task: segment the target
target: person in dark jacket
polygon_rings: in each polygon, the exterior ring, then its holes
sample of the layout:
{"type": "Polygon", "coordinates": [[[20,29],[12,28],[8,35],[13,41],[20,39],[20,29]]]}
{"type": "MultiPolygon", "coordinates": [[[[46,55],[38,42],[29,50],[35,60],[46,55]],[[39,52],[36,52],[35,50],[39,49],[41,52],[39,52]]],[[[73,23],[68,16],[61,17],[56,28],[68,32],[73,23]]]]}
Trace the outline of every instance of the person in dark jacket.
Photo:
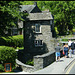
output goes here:
{"type": "Polygon", "coordinates": [[[71,43],[72,54],[74,54],[74,42],[71,43]]]}
{"type": "Polygon", "coordinates": [[[74,42],[74,51],[75,49],[75,40],[74,42]]]}

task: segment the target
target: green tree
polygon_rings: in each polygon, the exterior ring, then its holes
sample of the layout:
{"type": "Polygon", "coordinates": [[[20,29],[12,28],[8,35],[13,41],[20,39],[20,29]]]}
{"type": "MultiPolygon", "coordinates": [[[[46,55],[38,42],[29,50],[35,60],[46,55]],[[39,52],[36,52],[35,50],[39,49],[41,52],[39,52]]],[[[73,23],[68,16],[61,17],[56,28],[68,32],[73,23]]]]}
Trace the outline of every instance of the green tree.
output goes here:
{"type": "Polygon", "coordinates": [[[39,9],[43,10],[43,6],[45,11],[45,9],[49,9],[49,10],[54,16],[54,21],[55,27],[57,27],[58,32],[59,30],[59,35],[63,35],[67,34],[67,30],[69,29],[71,31],[73,27],[74,29],[75,25],[74,27],[75,21],[74,23],[75,18],[74,16],[75,16],[74,12],[75,14],[75,1],[43,1],[42,0],[43,4],[42,6],[40,0],[39,3],[39,7],[42,7],[39,9]]]}
{"type": "Polygon", "coordinates": [[[8,29],[8,28],[13,26],[17,26],[17,21],[18,19],[23,20],[22,16],[26,16],[27,14],[22,13],[24,12],[20,12],[20,5],[21,5],[20,1],[0,1],[0,35],[4,34],[4,29],[8,29]]]}
{"type": "Polygon", "coordinates": [[[23,5],[33,5],[34,3],[34,1],[21,1],[19,2],[23,5]]]}
{"type": "MultiPolygon", "coordinates": [[[[75,22],[74,23],[75,19],[75,13],[74,15],[75,11],[75,1],[37,1],[37,5],[40,9],[41,10],[43,11],[48,9],[54,16],[54,24],[57,29],[59,33],[59,35],[63,35],[67,34],[68,29],[71,31],[74,27],[75,29],[75,24],[74,26],[75,22]]],[[[1,22],[2,26],[4,23],[4,25],[8,27],[9,24],[10,27],[10,24],[15,25],[12,23],[15,23],[13,22],[17,20],[17,18],[21,19],[21,15],[18,15],[22,13],[16,11],[20,10],[19,9],[19,6],[20,4],[25,5],[33,5],[35,1],[0,1],[1,2],[3,3],[0,3],[1,4],[3,5],[0,5],[0,7],[2,11],[2,14],[4,15],[0,15],[3,16],[0,18],[4,17],[2,18],[4,19],[0,19],[0,20],[2,23],[1,22]],[[4,18],[5,14],[7,16],[6,19],[4,18]],[[5,11],[6,7],[8,10],[5,11]],[[10,16],[10,19],[7,17],[10,16]],[[2,21],[6,21],[6,23],[4,22],[2,21]],[[8,25],[5,24],[7,24],[7,23],[8,22],[8,25]],[[11,18],[12,16],[12,20],[11,18]],[[4,10],[4,13],[3,12],[4,10]],[[7,11],[9,12],[6,12],[7,11]],[[13,19],[14,18],[16,19],[13,19]]]]}

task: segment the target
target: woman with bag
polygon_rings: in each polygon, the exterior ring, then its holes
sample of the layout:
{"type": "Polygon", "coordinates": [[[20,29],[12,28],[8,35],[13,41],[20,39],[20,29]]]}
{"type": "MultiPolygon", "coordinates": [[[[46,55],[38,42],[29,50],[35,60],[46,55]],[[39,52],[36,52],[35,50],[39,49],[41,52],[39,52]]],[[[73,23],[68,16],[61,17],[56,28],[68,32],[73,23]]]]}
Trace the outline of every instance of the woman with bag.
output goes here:
{"type": "Polygon", "coordinates": [[[64,51],[63,50],[63,55],[65,55],[64,51]]]}
{"type": "Polygon", "coordinates": [[[63,49],[63,52],[65,56],[63,57],[67,58],[68,56],[68,52],[69,48],[67,43],[65,43],[65,45],[63,47],[64,51],[63,49]]]}

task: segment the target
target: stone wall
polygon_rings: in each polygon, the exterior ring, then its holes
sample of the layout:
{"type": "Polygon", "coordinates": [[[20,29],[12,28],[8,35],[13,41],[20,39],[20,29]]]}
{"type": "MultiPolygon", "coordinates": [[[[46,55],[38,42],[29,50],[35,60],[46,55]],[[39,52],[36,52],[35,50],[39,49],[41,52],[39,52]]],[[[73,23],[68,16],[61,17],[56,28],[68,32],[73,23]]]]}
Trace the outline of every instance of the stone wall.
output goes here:
{"type": "Polygon", "coordinates": [[[34,66],[26,65],[23,66],[22,64],[21,67],[23,70],[23,71],[28,72],[34,72],[35,71],[34,66]]]}
{"type": "Polygon", "coordinates": [[[34,68],[37,70],[42,69],[49,65],[53,62],[54,62],[55,58],[55,52],[48,52],[48,53],[41,55],[34,56],[34,68]]]}
{"type": "MultiPolygon", "coordinates": [[[[34,66],[27,65],[22,63],[22,62],[16,60],[16,63],[21,66],[22,70],[26,72],[33,72],[44,68],[51,64],[55,61],[55,51],[53,52],[49,52],[45,54],[41,55],[34,56],[33,60],[34,58],[34,66]]],[[[63,57],[62,51],[59,53],[61,53],[61,57],[63,57]]]]}
{"type": "Polygon", "coordinates": [[[33,61],[34,59],[34,66],[27,65],[16,59],[16,63],[21,67],[23,71],[28,72],[33,72],[37,70],[42,69],[49,65],[55,61],[55,52],[48,52],[48,53],[41,55],[34,56],[33,61]]]}
{"type": "Polygon", "coordinates": [[[19,66],[23,71],[28,72],[34,72],[35,71],[34,66],[27,65],[23,63],[17,59],[16,58],[16,62],[17,66],[15,67],[19,66]]]}
{"type": "MultiPolygon", "coordinates": [[[[34,66],[35,70],[43,69],[44,68],[51,64],[55,61],[55,51],[53,52],[49,52],[45,54],[41,55],[34,56],[34,66]]],[[[62,53],[63,51],[59,52],[61,53],[61,57],[63,57],[63,54],[62,53]]]]}

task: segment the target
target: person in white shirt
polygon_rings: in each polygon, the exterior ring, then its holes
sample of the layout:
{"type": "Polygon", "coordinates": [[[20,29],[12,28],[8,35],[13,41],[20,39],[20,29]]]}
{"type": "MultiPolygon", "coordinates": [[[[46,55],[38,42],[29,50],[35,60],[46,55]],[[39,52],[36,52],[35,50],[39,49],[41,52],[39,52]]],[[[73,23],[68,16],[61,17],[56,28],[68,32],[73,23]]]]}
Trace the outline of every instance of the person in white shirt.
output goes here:
{"type": "Polygon", "coordinates": [[[71,45],[72,41],[70,40],[68,40],[68,45],[70,49],[71,45]]]}

